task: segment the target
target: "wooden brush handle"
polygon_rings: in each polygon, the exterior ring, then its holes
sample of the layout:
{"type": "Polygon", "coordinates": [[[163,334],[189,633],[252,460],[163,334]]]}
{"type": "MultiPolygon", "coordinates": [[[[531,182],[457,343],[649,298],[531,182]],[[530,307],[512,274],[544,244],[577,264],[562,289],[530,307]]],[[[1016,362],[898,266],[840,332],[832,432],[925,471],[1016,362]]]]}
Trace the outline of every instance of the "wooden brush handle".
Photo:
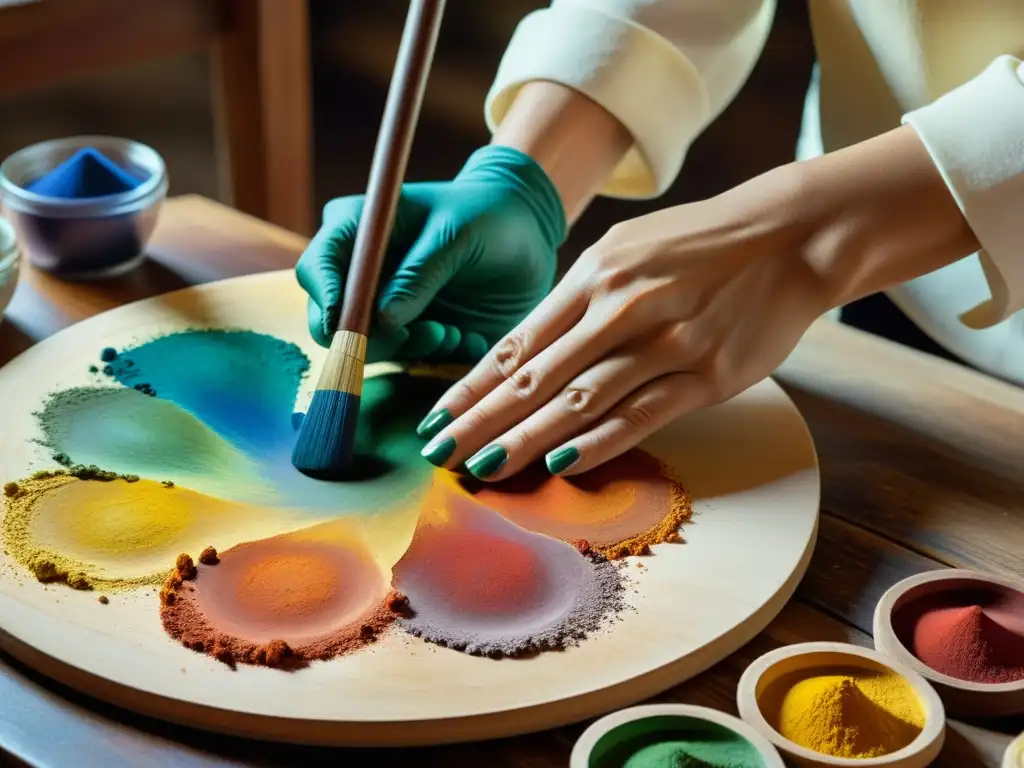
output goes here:
{"type": "Polygon", "coordinates": [[[445,0],[411,0],[372,161],[364,206],[359,222],[337,330],[368,334],[383,260],[394,221],[396,208],[438,36],[445,0]]]}

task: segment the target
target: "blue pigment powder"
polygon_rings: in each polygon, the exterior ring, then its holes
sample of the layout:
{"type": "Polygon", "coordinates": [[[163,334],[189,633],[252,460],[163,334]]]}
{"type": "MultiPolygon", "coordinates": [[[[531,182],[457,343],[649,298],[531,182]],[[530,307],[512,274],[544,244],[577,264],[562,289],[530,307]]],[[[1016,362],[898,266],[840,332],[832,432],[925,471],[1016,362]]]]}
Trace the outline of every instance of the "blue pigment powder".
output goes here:
{"type": "Polygon", "coordinates": [[[161,337],[133,348],[123,350],[109,363],[111,376],[126,387],[149,389],[192,414],[209,428],[254,458],[272,458],[289,451],[295,439],[291,416],[299,386],[309,367],[309,361],[299,347],[271,336],[250,331],[192,330],[161,337]]]}
{"type": "Polygon", "coordinates": [[[83,148],[54,169],[26,186],[27,190],[36,194],[50,197],[66,199],[94,198],[115,195],[135,189],[147,179],[139,178],[119,166],[97,150],[92,148],[83,148]]]}
{"type": "Polygon", "coordinates": [[[410,507],[424,490],[433,468],[418,455],[424,442],[414,434],[417,423],[449,385],[432,377],[391,374],[365,380],[356,437],[357,477],[350,482],[324,482],[305,477],[292,466],[290,457],[302,416],[295,412],[296,397],[310,364],[300,347],[266,334],[235,330],[191,330],[167,335],[119,351],[109,347],[101,352],[104,374],[124,388],[84,388],[54,393],[38,416],[44,443],[53,454],[64,453],[75,463],[94,464],[109,470],[156,480],[169,480],[194,490],[234,501],[287,506],[320,516],[381,514],[410,507]]]}

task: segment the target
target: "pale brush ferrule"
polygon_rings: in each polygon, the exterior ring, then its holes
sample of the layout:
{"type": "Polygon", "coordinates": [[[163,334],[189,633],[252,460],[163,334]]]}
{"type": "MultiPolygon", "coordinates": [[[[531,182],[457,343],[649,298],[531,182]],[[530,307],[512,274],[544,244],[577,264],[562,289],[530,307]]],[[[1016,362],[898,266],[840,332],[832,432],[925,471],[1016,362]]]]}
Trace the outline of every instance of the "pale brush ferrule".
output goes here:
{"type": "Polygon", "coordinates": [[[355,332],[342,330],[335,334],[328,352],[327,358],[317,385],[317,390],[332,390],[357,396],[361,395],[367,346],[367,337],[355,332]]]}

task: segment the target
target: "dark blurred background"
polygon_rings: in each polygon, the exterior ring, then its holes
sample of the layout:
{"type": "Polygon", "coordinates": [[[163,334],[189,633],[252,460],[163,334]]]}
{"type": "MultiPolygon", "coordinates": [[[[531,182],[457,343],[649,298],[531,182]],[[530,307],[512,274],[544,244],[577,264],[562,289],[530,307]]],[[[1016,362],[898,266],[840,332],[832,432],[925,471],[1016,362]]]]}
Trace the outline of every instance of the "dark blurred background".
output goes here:
{"type": "MultiPolygon", "coordinates": [[[[83,133],[101,133],[130,137],[155,147],[169,163],[171,194],[198,193],[218,198],[208,59],[203,55],[189,55],[77,80],[0,101],[0,157],[40,140],[83,133]]],[[[761,60],[738,98],[692,148],[679,181],[665,199],[646,203],[599,200],[578,225],[564,253],[570,259],[614,223],[658,207],[711,196],[793,157],[803,99],[814,57],[804,2],[779,3],[775,24],[761,60]]],[[[407,6],[406,0],[309,0],[314,100],[314,178],[316,211],[331,197],[363,191],[380,114],[407,6]]],[[[548,4],[537,0],[490,0],[449,3],[410,167],[411,180],[446,178],[457,172],[468,153],[489,139],[482,117],[483,100],[505,46],[519,20],[530,11],[548,4]]]]}

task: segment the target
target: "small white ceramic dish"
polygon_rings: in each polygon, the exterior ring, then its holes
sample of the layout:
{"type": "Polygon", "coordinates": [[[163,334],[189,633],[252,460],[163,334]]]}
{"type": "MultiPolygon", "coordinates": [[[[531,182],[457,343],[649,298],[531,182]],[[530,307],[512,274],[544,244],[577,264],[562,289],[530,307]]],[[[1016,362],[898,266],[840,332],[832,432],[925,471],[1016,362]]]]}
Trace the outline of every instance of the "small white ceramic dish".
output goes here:
{"type": "Polygon", "coordinates": [[[799,766],[862,768],[925,768],[933,762],[941,750],[945,735],[945,713],[940,698],[928,681],[912,669],[871,649],[841,643],[813,642],[782,647],[760,657],[746,669],[738,684],[737,699],[741,718],[769,740],[790,762],[799,766]],[[811,750],[784,737],[769,723],[762,710],[761,701],[770,685],[785,676],[802,671],[841,668],[859,668],[874,672],[894,672],[907,680],[917,695],[924,713],[925,723],[922,730],[912,742],[901,749],[881,757],[863,758],[836,757],[811,750]]]}
{"type": "Polygon", "coordinates": [[[919,574],[898,582],[883,595],[876,607],[873,622],[873,632],[876,650],[915,670],[933,684],[950,713],[974,717],[1000,717],[1024,713],[1024,680],[995,684],[979,683],[958,679],[937,671],[918,659],[900,638],[892,618],[900,608],[924,597],[946,591],[986,588],[1024,594],[1024,581],[1004,576],[957,569],[944,569],[919,574]]]}

